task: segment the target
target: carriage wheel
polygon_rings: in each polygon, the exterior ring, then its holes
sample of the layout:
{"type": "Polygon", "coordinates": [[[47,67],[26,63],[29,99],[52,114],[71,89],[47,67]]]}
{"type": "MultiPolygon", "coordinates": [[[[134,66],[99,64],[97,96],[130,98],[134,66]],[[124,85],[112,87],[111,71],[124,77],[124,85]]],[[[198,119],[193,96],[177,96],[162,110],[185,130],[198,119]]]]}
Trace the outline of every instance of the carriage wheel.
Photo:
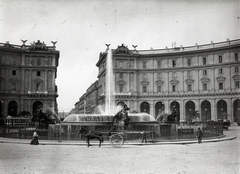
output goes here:
{"type": "Polygon", "coordinates": [[[112,147],[121,147],[124,143],[124,139],[122,135],[118,134],[115,134],[111,136],[110,139],[110,140],[112,147]]]}

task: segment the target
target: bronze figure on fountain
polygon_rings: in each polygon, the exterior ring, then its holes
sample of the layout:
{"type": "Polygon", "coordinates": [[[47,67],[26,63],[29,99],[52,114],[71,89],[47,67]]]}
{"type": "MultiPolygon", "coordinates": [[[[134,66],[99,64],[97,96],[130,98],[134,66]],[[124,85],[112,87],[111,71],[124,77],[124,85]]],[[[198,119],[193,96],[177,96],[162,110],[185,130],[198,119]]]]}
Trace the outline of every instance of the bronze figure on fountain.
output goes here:
{"type": "Polygon", "coordinates": [[[177,115],[177,111],[174,107],[171,114],[167,116],[167,122],[176,122],[177,115]]]}
{"type": "Polygon", "coordinates": [[[119,127],[123,127],[125,131],[129,125],[130,119],[130,117],[128,115],[128,111],[130,110],[128,106],[126,104],[122,107],[124,108],[120,110],[114,117],[112,121],[112,126],[109,132],[109,135],[111,135],[111,132],[116,131],[120,130],[119,129],[119,127]]]}

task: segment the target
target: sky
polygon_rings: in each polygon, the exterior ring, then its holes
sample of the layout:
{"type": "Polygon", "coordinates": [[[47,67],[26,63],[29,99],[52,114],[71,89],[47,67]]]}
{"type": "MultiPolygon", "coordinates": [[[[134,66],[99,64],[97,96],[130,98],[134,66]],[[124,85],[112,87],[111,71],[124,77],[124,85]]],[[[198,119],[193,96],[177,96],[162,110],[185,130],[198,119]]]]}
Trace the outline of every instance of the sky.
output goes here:
{"type": "Polygon", "coordinates": [[[7,40],[11,44],[22,45],[21,39],[28,40],[26,44],[29,45],[34,41],[40,40],[50,46],[52,45],[51,41],[57,41],[56,49],[60,51],[60,56],[56,82],[59,95],[57,99],[59,112],[67,112],[71,110],[79,99],[86,91],[89,86],[97,80],[98,70],[96,64],[99,58],[99,54],[107,49],[105,44],[111,44],[110,49],[115,49],[119,45],[123,44],[127,45],[129,49],[133,49],[132,45],[138,45],[137,50],[160,49],[167,47],[172,47],[172,43],[176,42],[176,46],[192,46],[196,43],[200,44],[208,44],[212,42],[222,42],[227,40],[227,38],[231,40],[240,39],[240,0],[132,0],[40,0],[0,0],[0,42],[4,44],[7,40]]]}

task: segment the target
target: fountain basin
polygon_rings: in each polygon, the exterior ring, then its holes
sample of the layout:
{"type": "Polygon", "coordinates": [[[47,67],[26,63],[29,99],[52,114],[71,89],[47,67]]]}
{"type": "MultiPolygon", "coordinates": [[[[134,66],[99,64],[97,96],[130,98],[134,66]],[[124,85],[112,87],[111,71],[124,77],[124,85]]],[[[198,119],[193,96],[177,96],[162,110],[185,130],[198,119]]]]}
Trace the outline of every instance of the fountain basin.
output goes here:
{"type": "MultiPolygon", "coordinates": [[[[114,115],[110,115],[94,114],[72,114],[68,116],[62,121],[65,122],[112,122],[114,115]]],[[[130,122],[157,122],[152,116],[146,113],[134,113],[136,114],[129,113],[128,115],[130,119],[130,122]]]]}

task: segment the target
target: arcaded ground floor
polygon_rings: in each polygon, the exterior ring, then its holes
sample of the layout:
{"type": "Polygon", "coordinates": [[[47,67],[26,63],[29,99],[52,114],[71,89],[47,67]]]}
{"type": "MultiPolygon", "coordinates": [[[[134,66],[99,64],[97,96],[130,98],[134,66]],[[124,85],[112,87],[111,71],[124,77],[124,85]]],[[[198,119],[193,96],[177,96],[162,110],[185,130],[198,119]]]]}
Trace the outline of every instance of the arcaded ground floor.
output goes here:
{"type": "Polygon", "coordinates": [[[148,113],[156,119],[160,116],[164,114],[171,114],[173,110],[177,110],[177,120],[183,122],[190,122],[196,118],[197,112],[199,116],[198,119],[202,121],[210,120],[227,119],[231,121],[235,121],[240,120],[240,99],[236,96],[206,96],[190,97],[186,96],[184,97],[180,97],[170,98],[172,97],[167,98],[145,97],[138,98],[138,100],[127,99],[117,100],[115,104],[127,104],[131,111],[144,112],[148,113]]]}

